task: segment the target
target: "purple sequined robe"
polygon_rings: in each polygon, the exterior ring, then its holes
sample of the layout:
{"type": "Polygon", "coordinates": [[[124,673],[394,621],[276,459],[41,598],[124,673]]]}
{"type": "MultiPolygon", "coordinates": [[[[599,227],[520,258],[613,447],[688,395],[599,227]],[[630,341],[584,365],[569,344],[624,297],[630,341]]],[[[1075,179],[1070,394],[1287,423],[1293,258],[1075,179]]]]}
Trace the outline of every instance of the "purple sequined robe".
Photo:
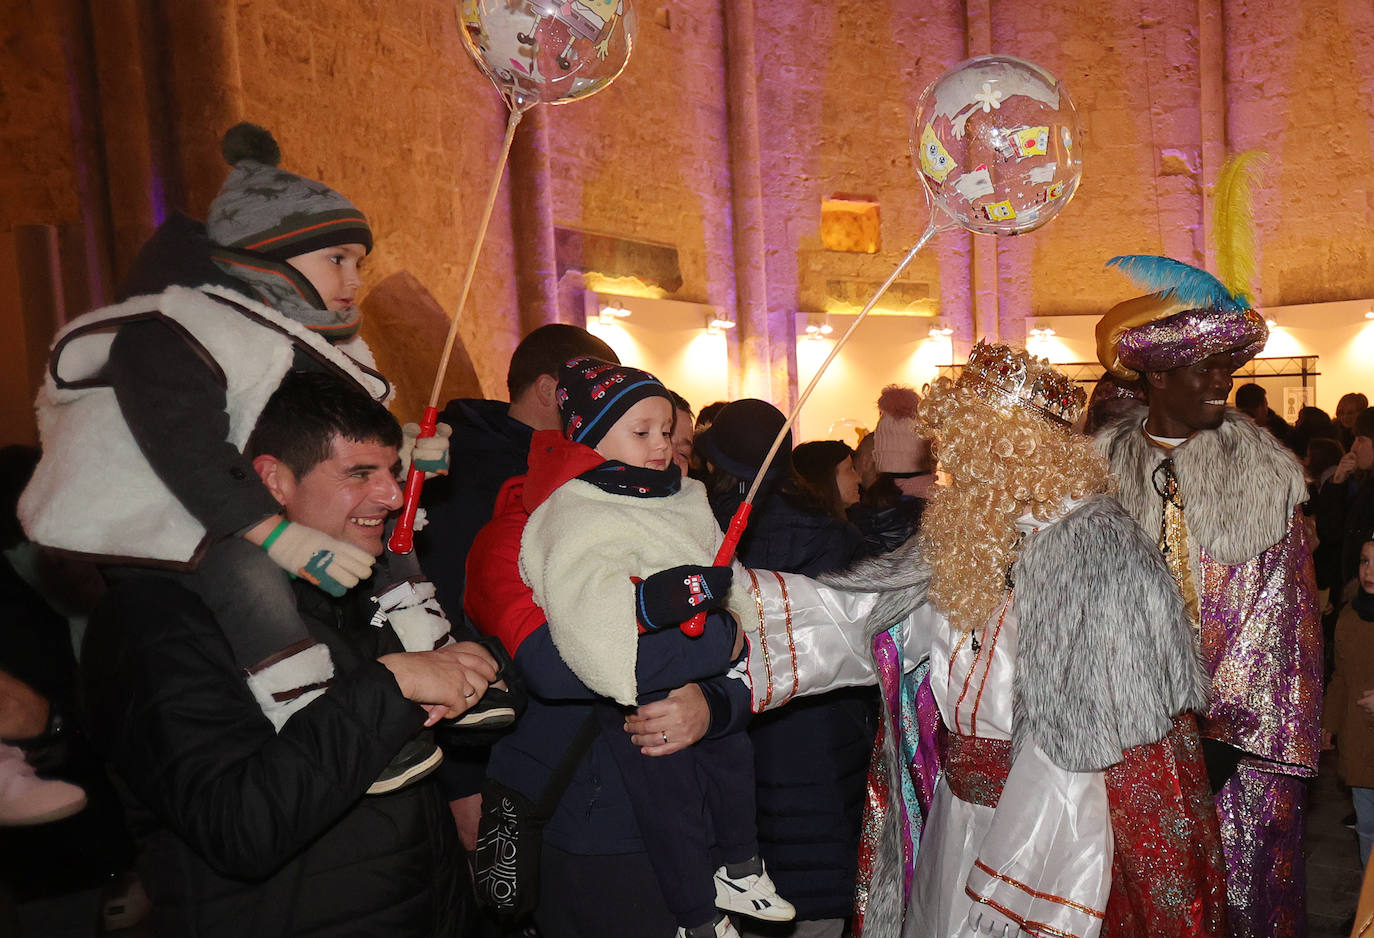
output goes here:
{"type": "Polygon", "coordinates": [[[1217,430],[1201,431],[1170,452],[1153,445],[1141,430],[1145,412],[1139,409],[1105,430],[1096,440],[1119,483],[1119,498],[1150,536],[1160,535],[1163,506],[1156,474],[1167,455],[1176,474],[1189,545],[1191,578],[1198,600],[1200,653],[1213,683],[1212,700],[1200,723],[1202,735],[1231,745],[1245,753],[1236,771],[1216,797],[1226,863],[1230,926],[1233,936],[1289,936],[1305,934],[1305,883],[1302,843],[1306,781],[1316,773],[1320,732],[1322,641],[1310,549],[1298,506],[1308,495],[1295,457],[1234,409],[1217,430]]]}

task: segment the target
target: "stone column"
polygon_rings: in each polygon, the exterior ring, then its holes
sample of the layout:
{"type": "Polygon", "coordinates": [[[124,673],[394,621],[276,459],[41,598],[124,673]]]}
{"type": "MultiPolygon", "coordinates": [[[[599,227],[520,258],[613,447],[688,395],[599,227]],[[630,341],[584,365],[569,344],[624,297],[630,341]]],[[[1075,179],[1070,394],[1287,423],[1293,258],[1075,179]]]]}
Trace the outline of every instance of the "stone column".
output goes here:
{"type": "MultiPolygon", "coordinates": [[[[551,183],[547,105],[528,110],[522,118],[513,143],[508,166],[508,185],[516,250],[514,256],[519,304],[520,335],[524,335],[542,325],[559,321],[557,264],[551,183]]],[[[574,324],[583,325],[579,318],[574,324]]]]}
{"type": "Polygon", "coordinates": [[[752,3],[730,2],[723,4],[725,28],[725,60],[735,278],[738,309],[739,373],[737,388],[732,380],[731,397],[762,397],[784,408],[790,398],[787,359],[776,360],[770,328],[766,265],[765,210],[762,192],[758,89],[756,81],[755,18],[752,3]]]}

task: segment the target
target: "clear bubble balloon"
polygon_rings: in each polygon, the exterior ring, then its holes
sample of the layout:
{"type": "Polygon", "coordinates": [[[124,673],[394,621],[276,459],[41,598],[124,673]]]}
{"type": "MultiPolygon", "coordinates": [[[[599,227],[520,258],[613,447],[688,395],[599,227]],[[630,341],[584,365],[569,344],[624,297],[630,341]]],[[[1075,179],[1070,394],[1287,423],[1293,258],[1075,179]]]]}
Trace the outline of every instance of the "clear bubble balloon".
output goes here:
{"type": "Polygon", "coordinates": [[[1081,133],[1077,112],[1065,87],[1042,67],[1010,55],[991,55],[972,58],[951,68],[924,91],[918,104],[910,142],[920,176],[935,206],[947,213],[957,224],[973,232],[1009,236],[1031,231],[1046,223],[1067,205],[1078,187],[1082,173],[1081,133]]]}
{"type": "Polygon", "coordinates": [[[586,97],[608,86],[624,70],[634,43],[636,18],[629,0],[461,0],[463,44],[505,99],[513,112],[521,112],[538,103],[558,104],[586,97]]]}

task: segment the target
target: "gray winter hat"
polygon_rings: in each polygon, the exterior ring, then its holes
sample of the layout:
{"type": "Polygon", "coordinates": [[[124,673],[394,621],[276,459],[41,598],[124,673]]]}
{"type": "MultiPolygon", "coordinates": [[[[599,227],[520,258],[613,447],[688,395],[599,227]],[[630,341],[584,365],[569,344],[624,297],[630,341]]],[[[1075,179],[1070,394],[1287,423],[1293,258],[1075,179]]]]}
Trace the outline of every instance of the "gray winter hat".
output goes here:
{"type": "Polygon", "coordinates": [[[222,154],[233,168],[210,207],[207,228],[210,239],[220,246],[282,260],[322,248],[349,243],[362,244],[369,253],[372,247],[372,235],[365,216],[351,202],[325,184],[278,168],[280,150],[271,134],[261,126],[245,122],[231,128],[222,139],[222,154]]]}

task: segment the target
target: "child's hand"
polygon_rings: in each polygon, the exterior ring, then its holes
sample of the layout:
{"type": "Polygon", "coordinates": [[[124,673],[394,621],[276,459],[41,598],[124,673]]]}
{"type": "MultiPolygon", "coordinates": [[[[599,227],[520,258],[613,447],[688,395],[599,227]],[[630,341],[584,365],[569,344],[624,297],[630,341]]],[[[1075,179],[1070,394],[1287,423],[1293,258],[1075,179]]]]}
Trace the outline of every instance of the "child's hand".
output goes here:
{"type": "Polygon", "coordinates": [[[1331,731],[1327,730],[1322,730],[1320,748],[1321,751],[1331,751],[1335,749],[1333,735],[1331,731]]]}
{"type": "Polygon", "coordinates": [[[1365,691],[1358,699],[1356,704],[1363,709],[1369,717],[1374,717],[1374,689],[1365,691]]]}
{"type": "Polygon", "coordinates": [[[401,475],[406,476],[412,463],[417,470],[424,472],[427,478],[448,473],[450,466],[450,456],[449,447],[452,428],[447,424],[441,422],[436,425],[434,437],[419,438],[420,427],[412,422],[402,425],[403,441],[398,453],[401,463],[401,475]]]}
{"type": "Polygon", "coordinates": [[[636,585],[636,614],[643,631],[656,631],[682,623],[697,613],[724,606],[733,577],[733,569],[728,566],[711,567],[696,565],[682,565],[653,574],[636,585]]]}
{"type": "Polygon", "coordinates": [[[275,563],[292,574],[313,583],[332,596],[341,596],[369,575],[376,558],[364,550],[303,524],[281,521],[261,544],[275,563]]]}

